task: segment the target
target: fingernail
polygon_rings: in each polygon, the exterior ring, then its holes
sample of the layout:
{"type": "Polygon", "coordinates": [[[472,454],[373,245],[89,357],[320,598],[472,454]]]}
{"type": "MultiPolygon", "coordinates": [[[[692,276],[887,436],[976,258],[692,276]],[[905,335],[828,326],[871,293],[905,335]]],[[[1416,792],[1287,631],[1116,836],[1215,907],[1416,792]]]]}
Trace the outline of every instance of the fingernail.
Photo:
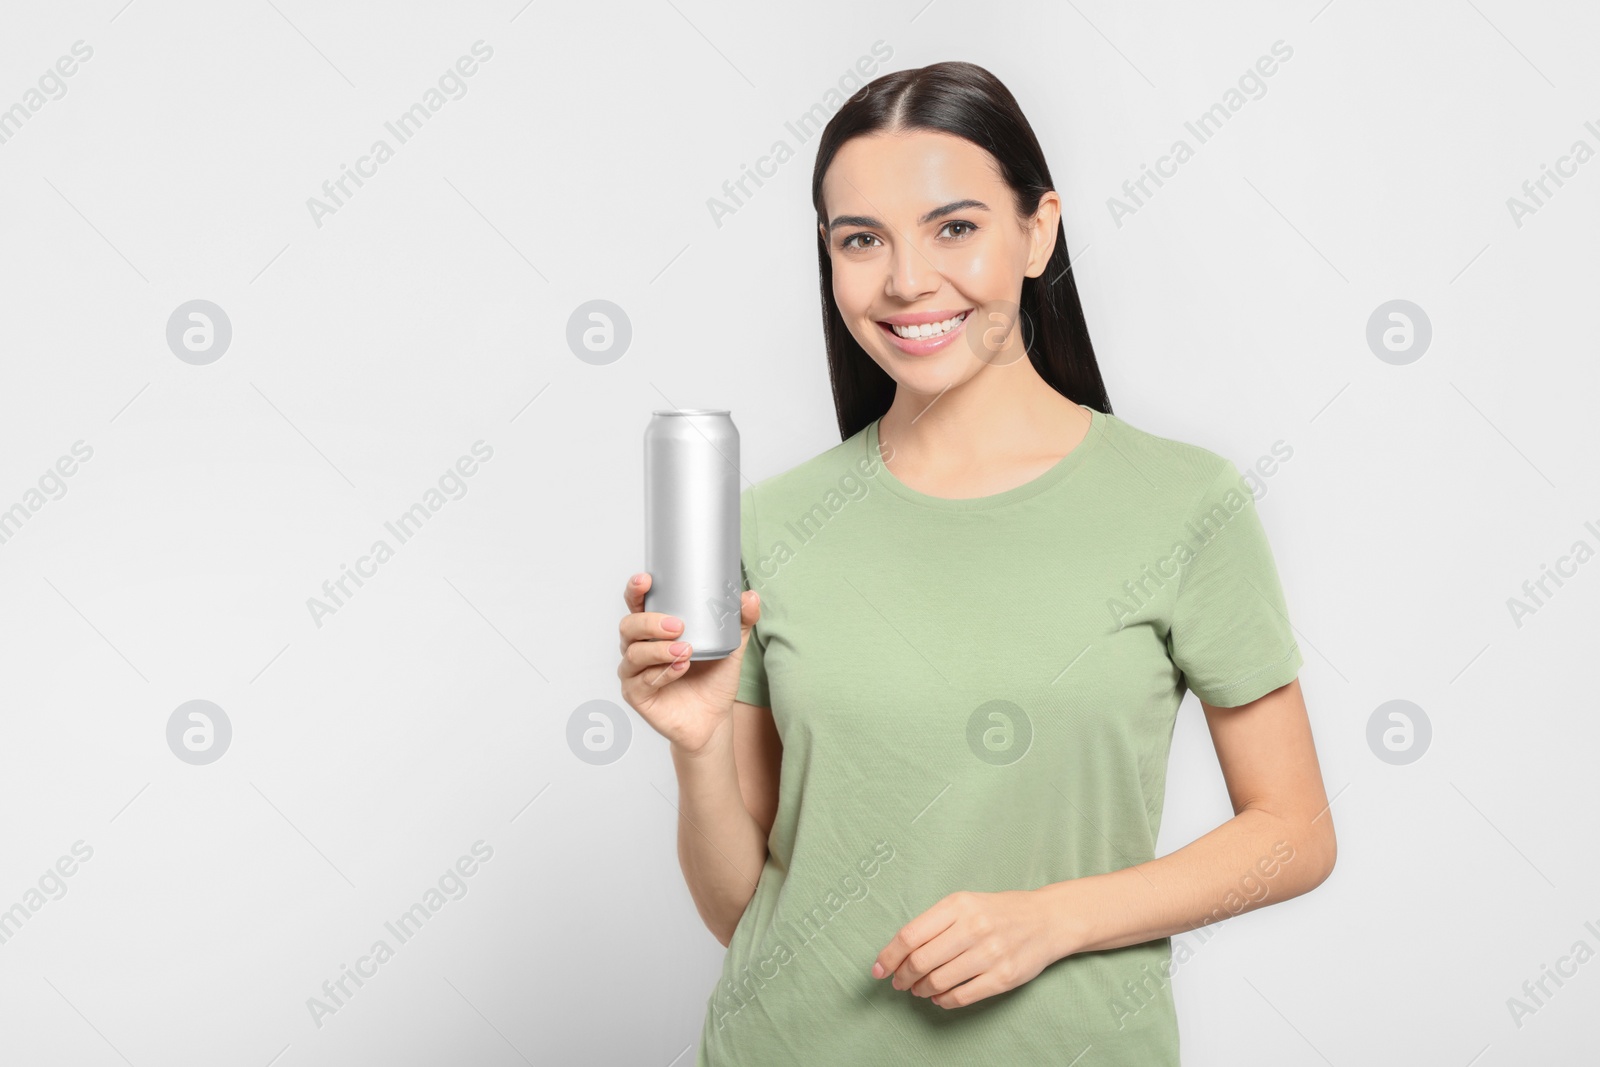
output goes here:
{"type": "Polygon", "coordinates": [[[682,630],[683,626],[683,622],[675,617],[668,617],[662,620],[663,628],[674,633],[682,630]]]}
{"type": "Polygon", "coordinates": [[[640,573],[635,575],[632,580],[635,585],[643,584],[645,578],[644,574],[640,573]]]}
{"type": "Polygon", "coordinates": [[[683,642],[674,642],[669,645],[669,651],[675,656],[681,656],[688,652],[690,646],[683,642]]]}

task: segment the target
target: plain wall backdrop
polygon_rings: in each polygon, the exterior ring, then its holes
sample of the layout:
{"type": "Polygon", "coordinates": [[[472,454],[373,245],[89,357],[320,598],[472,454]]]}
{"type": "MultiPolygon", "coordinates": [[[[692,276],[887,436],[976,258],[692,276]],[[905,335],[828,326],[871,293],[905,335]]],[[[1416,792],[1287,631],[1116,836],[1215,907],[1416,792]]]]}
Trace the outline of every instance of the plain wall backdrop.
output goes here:
{"type": "MultiPolygon", "coordinates": [[[[699,922],[676,861],[675,779],[665,741],[621,702],[616,673],[623,582],[643,565],[642,432],[655,407],[728,407],[739,427],[746,486],[838,443],[820,327],[806,114],[875,74],[955,58],[987,66],[1017,95],[1051,162],[1086,315],[1116,412],[1141,429],[1208,447],[1246,467],[1288,445],[1260,503],[1306,660],[1302,678],[1341,844],[1337,871],[1313,894],[1174,939],[1194,950],[1175,978],[1186,1065],[1567,1064],[1593,1059],[1600,970],[1594,661],[1600,588],[1594,235],[1600,231],[1600,12],[1579,2],[1309,0],[1293,4],[860,2],[758,7],[714,0],[617,4],[111,1],[7,4],[0,19],[0,912],[0,1062],[19,1065],[690,1064],[723,950],[699,922]],[[612,762],[590,763],[568,742],[573,715],[595,700],[617,712],[612,762]],[[367,977],[320,1019],[308,1002],[358,964],[367,977]],[[211,748],[185,748],[189,701],[210,701],[211,748]],[[1123,188],[1159,164],[1170,175],[1137,203],[1123,188]],[[1203,144],[1187,126],[1220,103],[1228,117],[1203,144]],[[402,942],[388,927],[417,904],[428,918],[402,942]],[[1279,42],[1293,53],[1259,81],[1248,76],[1279,42]],[[1398,353],[1369,340],[1392,325],[1413,335],[1398,353]],[[426,118],[402,140],[388,127],[419,103],[426,118]],[[596,323],[610,340],[601,354],[571,340],[596,323]],[[1194,150],[1180,165],[1159,163],[1181,138],[1194,150]],[[393,956],[360,966],[380,938],[393,956]]],[[[1187,697],[1173,744],[1160,852],[1180,848],[1232,814],[1198,704],[1187,697]]]]}

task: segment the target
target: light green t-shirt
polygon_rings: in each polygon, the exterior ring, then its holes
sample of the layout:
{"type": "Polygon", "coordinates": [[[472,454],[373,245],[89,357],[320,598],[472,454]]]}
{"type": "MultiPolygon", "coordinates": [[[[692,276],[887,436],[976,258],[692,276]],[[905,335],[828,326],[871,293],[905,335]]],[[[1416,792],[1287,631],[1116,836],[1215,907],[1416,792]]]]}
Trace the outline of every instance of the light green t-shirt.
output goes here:
{"type": "Polygon", "coordinates": [[[697,1067],[842,1067],[846,1065],[1178,1065],[1178,1035],[1170,978],[1171,938],[1064,957],[1021,986],[962,1007],[946,1009],[870,975],[875,956],[904,924],[951,892],[1021,890],[1124,868],[1154,858],[1175,715],[1186,688],[1211,705],[1240,706],[1294,680],[1302,661],[1249,483],[1229,459],[1094,411],[1087,438],[1039,478],[997,494],[963,501],[926,495],[899,481],[880,461],[876,421],[833,448],[741,493],[743,581],[761,593],[762,613],[745,653],[737,700],[771,708],[782,745],[778,808],[758,886],[732,937],[704,1025],[697,1067]]]}

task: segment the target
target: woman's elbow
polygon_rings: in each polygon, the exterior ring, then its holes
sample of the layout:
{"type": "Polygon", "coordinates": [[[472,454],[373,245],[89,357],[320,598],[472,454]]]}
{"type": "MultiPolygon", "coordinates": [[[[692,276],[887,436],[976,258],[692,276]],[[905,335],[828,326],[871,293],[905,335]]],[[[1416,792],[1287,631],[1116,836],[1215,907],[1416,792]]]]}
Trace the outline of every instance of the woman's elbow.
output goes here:
{"type": "Polygon", "coordinates": [[[1306,887],[1307,891],[1317,888],[1330,876],[1336,863],[1337,851],[1337,842],[1330,811],[1325,810],[1309,827],[1308,841],[1311,863],[1312,878],[1306,887]]]}

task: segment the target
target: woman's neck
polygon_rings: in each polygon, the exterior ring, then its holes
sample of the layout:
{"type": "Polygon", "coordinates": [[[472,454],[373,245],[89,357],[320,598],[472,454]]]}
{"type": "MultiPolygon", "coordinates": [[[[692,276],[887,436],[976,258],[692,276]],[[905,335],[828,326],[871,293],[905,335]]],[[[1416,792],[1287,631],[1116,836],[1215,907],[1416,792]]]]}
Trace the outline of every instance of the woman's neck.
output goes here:
{"type": "Polygon", "coordinates": [[[1028,359],[1008,367],[991,367],[955,389],[933,394],[916,394],[899,386],[891,406],[879,422],[879,441],[885,464],[899,479],[933,495],[985,495],[985,486],[1018,484],[1050,467],[1078,446],[1090,429],[1090,413],[1043,381],[1028,359]]]}

